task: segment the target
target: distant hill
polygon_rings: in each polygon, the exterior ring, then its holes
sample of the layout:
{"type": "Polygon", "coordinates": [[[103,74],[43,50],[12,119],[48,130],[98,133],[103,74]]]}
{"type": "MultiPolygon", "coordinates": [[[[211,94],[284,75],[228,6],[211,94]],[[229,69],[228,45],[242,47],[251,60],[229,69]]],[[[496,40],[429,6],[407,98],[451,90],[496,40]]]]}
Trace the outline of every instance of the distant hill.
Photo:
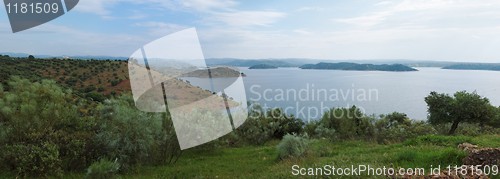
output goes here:
{"type": "Polygon", "coordinates": [[[376,65],[391,64],[400,64],[411,67],[443,67],[452,65],[461,64],[459,62],[443,61],[419,60],[395,59],[372,59],[360,60],[350,59],[342,60],[314,59],[302,59],[298,58],[278,59],[247,59],[225,58],[215,58],[213,59],[207,59],[207,65],[212,66],[218,66],[223,65],[227,66],[248,67],[261,64],[269,65],[279,67],[299,67],[306,64],[314,64],[323,62],[326,63],[339,63],[346,62],[362,64],[372,64],[376,65]]]}
{"type": "Polygon", "coordinates": [[[321,62],[323,63],[313,64],[307,64],[299,67],[302,69],[314,69],[335,70],[342,70],[363,71],[419,71],[415,69],[404,65],[398,64],[389,65],[387,64],[378,65],[370,64],[361,64],[344,62],[338,63],[327,63],[321,62]]]}
{"type": "Polygon", "coordinates": [[[491,63],[471,63],[469,64],[459,64],[447,66],[443,67],[443,69],[460,70],[485,70],[496,71],[500,71],[500,64],[496,63],[497,64],[491,63]]]}
{"type": "Polygon", "coordinates": [[[261,59],[263,60],[257,59],[245,59],[247,60],[239,59],[232,59],[229,58],[225,59],[207,59],[206,62],[208,66],[218,66],[222,65],[226,66],[247,67],[249,67],[257,65],[268,65],[278,67],[298,67],[307,63],[308,62],[307,60],[295,59],[261,59]]]}
{"type": "MultiPolygon", "coordinates": [[[[93,59],[94,60],[128,60],[128,57],[124,57],[106,56],[93,56],[89,55],[77,56],[70,56],[62,55],[58,56],[46,55],[37,55],[33,54],[33,55],[34,57],[44,59],[49,59],[53,58],[60,59],[74,59],[89,60],[93,59]]],[[[0,52],[0,55],[6,55],[12,57],[17,57],[22,58],[27,57],[32,54],[22,53],[2,52],[0,52]]]]}
{"type": "MultiPolygon", "coordinates": [[[[308,64],[314,64],[323,62],[326,63],[340,63],[345,62],[363,64],[372,64],[376,65],[391,64],[400,64],[411,67],[439,67],[439,68],[457,65],[472,64],[486,64],[484,63],[443,61],[435,60],[419,60],[397,59],[319,59],[297,58],[262,59],[250,59],[228,58],[208,58],[205,63],[209,66],[224,66],[245,67],[249,67],[262,64],[278,67],[299,67],[308,64]]],[[[4,52],[0,52],[0,55],[7,55],[11,57],[19,57],[24,58],[33,55],[37,58],[50,59],[56,58],[57,59],[94,60],[128,60],[128,57],[113,56],[79,55],[46,55],[22,53],[4,52]]],[[[449,67],[452,68],[463,68],[467,69],[472,67],[449,67]]],[[[479,68],[485,70],[489,68],[479,68]]]]}
{"type": "MultiPolygon", "coordinates": [[[[238,77],[240,76],[240,72],[234,69],[227,67],[218,67],[214,68],[211,68],[210,70],[212,79],[213,78],[223,78],[234,77],[238,77]]],[[[201,70],[196,70],[182,75],[182,77],[190,77],[205,78],[209,78],[209,76],[208,69],[199,69],[201,70]]]]}
{"type": "Polygon", "coordinates": [[[255,65],[248,68],[250,69],[277,69],[278,67],[270,65],[264,64],[258,64],[260,65],[255,65]]]}
{"type": "MultiPolygon", "coordinates": [[[[17,57],[8,57],[0,54],[0,85],[6,86],[7,81],[13,76],[18,76],[33,81],[39,81],[43,79],[49,79],[53,80],[65,88],[71,89],[79,96],[97,101],[102,101],[111,96],[119,95],[123,93],[128,93],[132,92],[129,77],[129,73],[128,62],[119,60],[84,60],[62,59],[43,59],[37,58],[31,60],[25,57],[21,58],[17,57]]],[[[165,83],[165,87],[172,90],[169,94],[176,96],[171,104],[181,104],[185,101],[197,101],[213,94],[211,92],[194,86],[184,81],[175,78],[168,83],[165,83]]]]}

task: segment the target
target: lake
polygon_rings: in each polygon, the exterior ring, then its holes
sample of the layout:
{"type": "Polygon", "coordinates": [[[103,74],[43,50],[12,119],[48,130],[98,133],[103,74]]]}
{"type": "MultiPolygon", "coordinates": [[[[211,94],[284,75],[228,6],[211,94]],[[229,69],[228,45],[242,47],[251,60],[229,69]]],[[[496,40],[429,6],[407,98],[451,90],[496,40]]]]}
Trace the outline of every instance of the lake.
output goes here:
{"type": "MultiPolygon", "coordinates": [[[[460,90],[475,91],[480,95],[489,98],[492,104],[496,106],[500,105],[500,72],[492,71],[452,70],[446,70],[438,68],[418,68],[419,71],[413,72],[352,71],[328,70],[304,70],[296,68],[286,68],[259,70],[250,70],[246,68],[239,69],[248,76],[244,78],[247,100],[257,102],[266,108],[277,107],[283,108],[287,113],[292,114],[304,120],[320,118],[323,112],[333,107],[350,107],[354,104],[367,114],[387,114],[395,111],[405,113],[412,119],[427,120],[427,108],[424,98],[432,91],[452,94],[460,90]]],[[[196,78],[183,78],[190,81],[193,85],[208,89],[208,85],[196,82],[202,81],[196,78]]],[[[224,79],[214,79],[214,83],[224,81],[224,79]]]]}

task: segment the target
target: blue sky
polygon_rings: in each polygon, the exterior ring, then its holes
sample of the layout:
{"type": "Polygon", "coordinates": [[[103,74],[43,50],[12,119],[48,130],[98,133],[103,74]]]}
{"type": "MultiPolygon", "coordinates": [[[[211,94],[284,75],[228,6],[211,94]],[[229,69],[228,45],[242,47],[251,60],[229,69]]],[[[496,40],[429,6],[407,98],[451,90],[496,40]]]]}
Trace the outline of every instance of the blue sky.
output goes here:
{"type": "Polygon", "coordinates": [[[43,25],[16,34],[12,33],[4,8],[0,8],[0,52],[18,52],[49,55],[95,55],[128,56],[143,45],[155,39],[186,28],[196,27],[198,32],[205,58],[231,57],[236,58],[302,58],[325,59],[399,59],[498,62],[500,58],[500,1],[496,0],[349,0],[342,1],[326,0],[307,1],[299,0],[282,0],[270,1],[260,0],[244,1],[222,0],[81,0],[74,10],[59,18],[43,25]]]}

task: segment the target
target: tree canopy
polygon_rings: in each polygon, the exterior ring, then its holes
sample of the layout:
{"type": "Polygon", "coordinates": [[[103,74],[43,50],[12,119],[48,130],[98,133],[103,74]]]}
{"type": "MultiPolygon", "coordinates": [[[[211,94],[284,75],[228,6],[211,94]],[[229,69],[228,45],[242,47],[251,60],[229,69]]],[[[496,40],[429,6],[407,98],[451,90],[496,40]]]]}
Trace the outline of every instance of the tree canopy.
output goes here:
{"type": "Polygon", "coordinates": [[[431,124],[436,124],[453,123],[449,131],[449,135],[454,134],[460,122],[477,123],[482,125],[492,120],[495,116],[496,111],[495,107],[491,105],[488,99],[479,95],[475,92],[470,93],[466,91],[459,91],[452,96],[442,93],[432,92],[425,99],[426,104],[427,102],[429,115],[428,117],[431,124]]]}

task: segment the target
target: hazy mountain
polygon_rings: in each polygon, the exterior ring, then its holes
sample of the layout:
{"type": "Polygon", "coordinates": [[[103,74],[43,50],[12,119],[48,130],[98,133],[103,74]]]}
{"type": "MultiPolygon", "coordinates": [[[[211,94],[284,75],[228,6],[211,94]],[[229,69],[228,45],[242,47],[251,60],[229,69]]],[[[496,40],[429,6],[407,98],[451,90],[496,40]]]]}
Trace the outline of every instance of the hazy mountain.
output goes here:
{"type": "Polygon", "coordinates": [[[345,62],[339,63],[328,63],[320,62],[322,63],[314,64],[307,64],[300,67],[302,69],[310,69],[331,70],[342,70],[363,71],[417,71],[416,69],[400,64],[394,64],[390,65],[386,64],[377,65],[373,64],[365,64],[349,63],[345,62]]]}
{"type": "MultiPolygon", "coordinates": [[[[337,63],[346,62],[364,64],[372,64],[376,65],[389,64],[401,64],[406,66],[415,67],[446,67],[454,65],[471,64],[489,64],[487,63],[461,62],[424,60],[393,59],[347,59],[341,60],[331,59],[333,60],[325,59],[318,59],[296,58],[270,59],[249,59],[227,58],[210,58],[205,60],[208,66],[225,66],[248,67],[259,65],[268,65],[278,67],[299,67],[306,64],[314,64],[323,62],[328,63],[337,63]]],[[[105,56],[93,56],[89,55],[71,56],[60,55],[60,56],[32,54],[37,58],[59,58],[82,59],[86,60],[90,59],[99,60],[127,60],[129,57],[105,56]]],[[[23,53],[3,52],[0,55],[8,55],[12,57],[27,57],[31,54],[23,53]]]]}
{"type": "Polygon", "coordinates": [[[11,57],[18,57],[22,58],[27,57],[30,55],[32,55],[36,57],[37,58],[62,58],[79,59],[88,60],[92,59],[97,60],[127,60],[128,58],[129,57],[125,57],[105,56],[89,56],[91,55],[83,56],[69,56],[63,55],[59,56],[47,55],[42,55],[23,53],[4,52],[0,52],[0,55],[7,55],[11,57]]]}
{"type": "Polygon", "coordinates": [[[487,70],[496,71],[500,71],[500,64],[498,63],[470,63],[466,64],[457,64],[443,67],[443,69],[460,70],[487,70]]]}
{"type": "Polygon", "coordinates": [[[258,64],[260,65],[255,65],[248,68],[251,69],[274,69],[278,68],[278,67],[270,65],[264,64],[258,64]]]}

